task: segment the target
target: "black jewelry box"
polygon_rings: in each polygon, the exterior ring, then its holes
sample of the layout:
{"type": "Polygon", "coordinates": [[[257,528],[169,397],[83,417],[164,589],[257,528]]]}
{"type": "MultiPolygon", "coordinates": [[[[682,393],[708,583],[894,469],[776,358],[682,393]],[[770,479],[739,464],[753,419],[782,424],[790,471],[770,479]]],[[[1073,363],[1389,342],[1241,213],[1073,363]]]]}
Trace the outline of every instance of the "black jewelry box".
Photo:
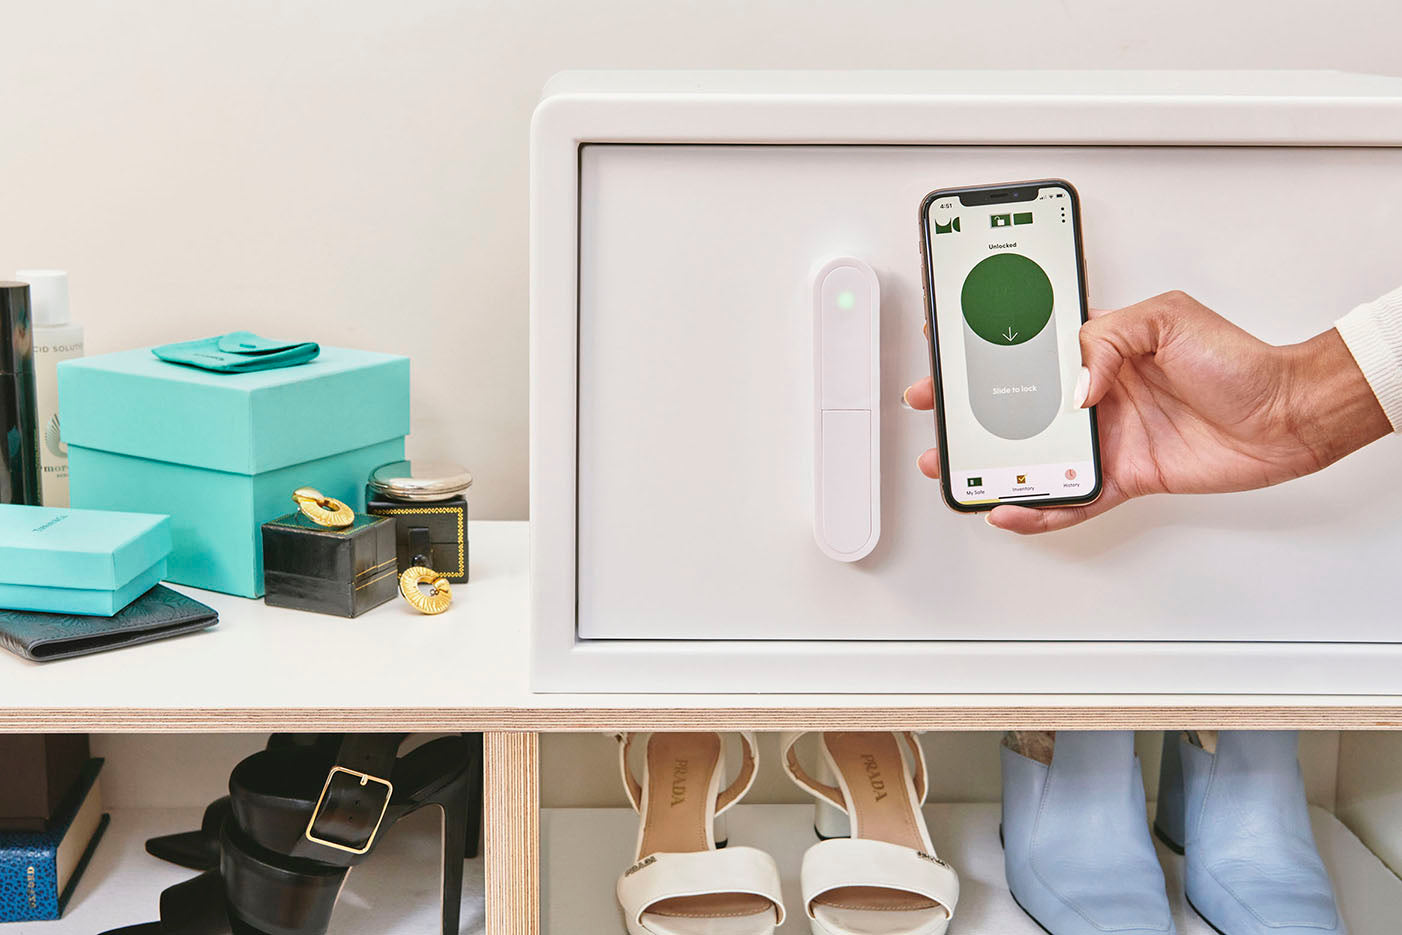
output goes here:
{"type": "Polygon", "coordinates": [[[54,734],[0,735],[0,791],[0,831],[46,832],[50,821],[77,780],[89,758],[89,740],[87,734],[54,734]]]}
{"type": "Polygon", "coordinates": [[[399,583],[394,521],[381,517],[358,515],[350,526],[340,529],[319,526],[298,511],[262,525],[265,579],[265,601],[268,605],[349,617],[357,616],[394,598],[399,583]]]}
{"type": "Polygon", "coordinates": [[[401,572],[415,566],[426,566],[436,571],[453,584],[469,581],[469,555],[467,531],[468,505],[465,497],[455,496],[447,499],[415,503],[388,499],[371,487],[367,487],[367,513],[388,517],[395,521],[398,567],[401,572]]]}

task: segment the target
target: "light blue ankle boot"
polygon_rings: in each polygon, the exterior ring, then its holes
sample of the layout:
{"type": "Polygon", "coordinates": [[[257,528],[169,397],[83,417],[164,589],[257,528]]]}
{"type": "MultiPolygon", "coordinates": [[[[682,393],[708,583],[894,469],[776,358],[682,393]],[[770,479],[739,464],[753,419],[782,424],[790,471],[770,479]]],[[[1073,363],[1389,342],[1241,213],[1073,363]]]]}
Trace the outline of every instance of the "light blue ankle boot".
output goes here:
{"type": "Polygon", "coordinates": [[[1002,746],[1003,826],[1006,874],[1010,890],[1021,907],[1052,935],[1173,935],[1175,929],[1166,893],[1163,873],[1150,837],[1142,778],[1131,732],[1058,732],[1050,768],[1002,746]]]}
{"type": "Polygon", "coordinates": [[[1295,731],[1221,731],[1215,755],[1193,744],[1176,731],[1166,733],[1155,829],[1164,842],[1186,854],[1184,878],[1187,900],[1200,916],[1223,935],[1346,935],[1347,929],[1336,907],[1332,885],[1313,838],[1303,780],[1298,763],[1298,737],[1295,731]]]}

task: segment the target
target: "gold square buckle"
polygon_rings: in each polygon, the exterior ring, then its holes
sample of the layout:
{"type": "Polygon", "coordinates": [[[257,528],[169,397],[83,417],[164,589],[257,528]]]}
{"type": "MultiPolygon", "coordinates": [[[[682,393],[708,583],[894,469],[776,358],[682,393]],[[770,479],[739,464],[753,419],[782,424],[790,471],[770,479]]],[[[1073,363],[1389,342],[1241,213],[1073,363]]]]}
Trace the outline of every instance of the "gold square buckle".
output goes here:
{"type": "Polygon", "coordinates": [[[355,855],[362,855],[371,850],[392,798],[393,786],[389,781],[369,774],[337,765],[332,767],[328,774],[326,782],[306,828],[305,836],[310,842],[355,855]],[[383,805],[368,839],[363,847],[356,848],[314,835],[313,830],[333,781],[337,773],[344,773],[359,780],[359,785],[363,787],[372,782],[382,785],[385,790],[383,805]]]}

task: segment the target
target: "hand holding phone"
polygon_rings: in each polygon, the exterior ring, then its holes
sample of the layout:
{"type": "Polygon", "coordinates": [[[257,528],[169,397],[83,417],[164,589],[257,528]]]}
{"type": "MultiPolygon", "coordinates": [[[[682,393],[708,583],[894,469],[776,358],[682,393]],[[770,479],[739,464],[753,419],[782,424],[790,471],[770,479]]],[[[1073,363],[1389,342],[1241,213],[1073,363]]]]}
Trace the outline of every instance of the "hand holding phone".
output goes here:
{"type": "MultiPolygon", "coordinates": [[[[1303,343],[1281,346],[1267,344],[1182,292],[1169,292],[1120,309],[1096,311],[1079,331],[1074,357],[1086,366],[1085,401],[1097,407],[1093,426],[1103,427],[1102,495],[1090,503],[1045,509],[1027,509],[1047,504],[1015,498],[984,506],[1015,504],[988,514],[990,525],[1022,534],[1056,531],[1083,522],[1132,498],[1161,493],[1219,493],[1267,487],[1316,471],[1393,431],[1393,426],[1338,329],[1331,327],[1303,343]]],[[[950,407],[959,396],[943,370],[949,431],[944,431],[945,415],[939,417],[941,448],[927,450],[919,459],[920,470],[931,478],[943,478],[946,499],[951,499],[949,464],[964,464],[950,407]]],[[[906,400],[916,411],[939,408],[940,361],[947,361],[952,341],[945,334],[941,356],[932,348],[934,376],[921,379],[906,390],[906,400]]],[[[1352,314],[1377,315],[1371,306],[1362,306],[1352,314]]],[[[952,232],[953,219],[941,223],[952,232]]]]}
{"type": "Polygon", "coordinates": [[[1087,315],[1078,197],[1072,185],[1058,179],[934,191],[921,202],[920,219],[926,306],[943,494],[948,506],[961,512],[987,511],[998,505],[1061,506],[1091,503],[1100,495],[1102,480],[1095,410],[1080,408],[1074,392],[1081,367],[1078,332],[1087,315]]]}

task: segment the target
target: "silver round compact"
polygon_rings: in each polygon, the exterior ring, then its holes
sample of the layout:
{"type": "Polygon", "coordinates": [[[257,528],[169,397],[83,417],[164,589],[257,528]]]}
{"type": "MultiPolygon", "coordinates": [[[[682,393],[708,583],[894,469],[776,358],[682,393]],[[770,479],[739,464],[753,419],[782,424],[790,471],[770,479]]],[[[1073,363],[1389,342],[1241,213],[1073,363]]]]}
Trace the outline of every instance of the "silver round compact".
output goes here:
{"type": "Polygon", "coordinates": [[[446,462],[418,461],[400,461],[381,466],[373,471],[369,480],[370,489],[380,495],[393,500],[409,502],[428,502],[445,500],[464,495],[473,482],[472,474],[460,465],[446,462]]]}

